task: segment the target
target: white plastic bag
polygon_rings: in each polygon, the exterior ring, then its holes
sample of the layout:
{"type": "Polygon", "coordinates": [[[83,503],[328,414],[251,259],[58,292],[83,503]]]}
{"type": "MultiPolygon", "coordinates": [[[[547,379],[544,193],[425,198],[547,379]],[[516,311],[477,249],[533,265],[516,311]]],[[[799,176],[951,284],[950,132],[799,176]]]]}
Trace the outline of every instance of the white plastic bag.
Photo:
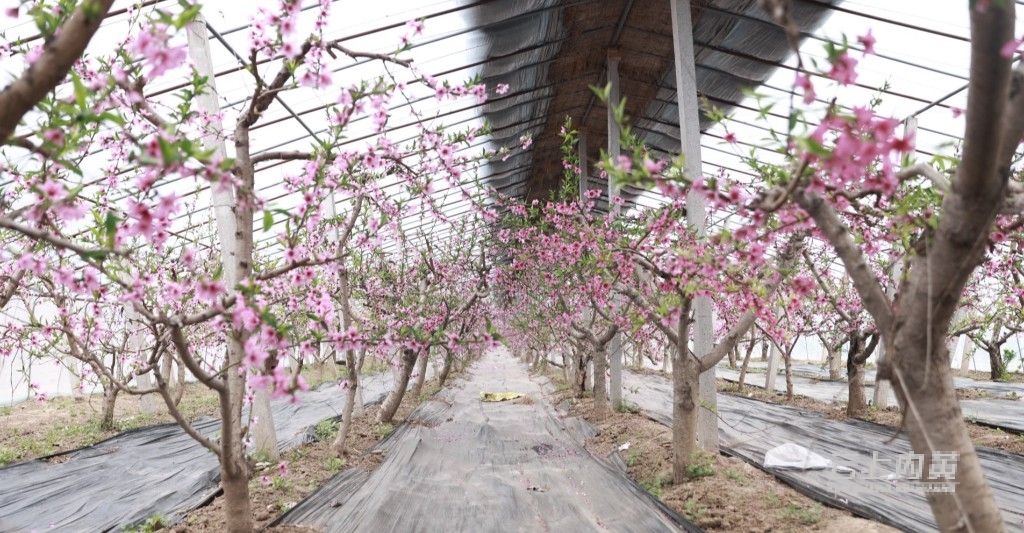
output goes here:
{"type": "Polygon", "coordinates": [[[792,443],[786,443],[768,451],[765,456],[764,467],[769,468],[806,470],[823,469],[829,468],[831,464],[826,458],[802,446],[792,443]]]}

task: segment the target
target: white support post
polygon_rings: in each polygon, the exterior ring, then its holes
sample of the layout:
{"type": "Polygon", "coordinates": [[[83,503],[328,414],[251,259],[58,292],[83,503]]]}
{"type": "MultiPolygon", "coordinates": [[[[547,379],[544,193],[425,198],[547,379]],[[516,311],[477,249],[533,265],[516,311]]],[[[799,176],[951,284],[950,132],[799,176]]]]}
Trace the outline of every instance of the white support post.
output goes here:
{"type": "MultiPolygon", "coordinates": [[[[215,71],[213,67],[205,19],[199,14],[187,26],[189,54],[198,73],[207,78],[207,88],[196,96],[197,108],[211,116],[208,132],[203,136],[203,148],[214,150],[215,155],[222,160],[227,156],[222,133],[223,127],[218,117],[220,113],[215,71]]],[[[224,285],[232,290],[239,284],[238,260],[238,222],[236,216],[236,193],[233,184],[218,183],[211,185],[211,203],[217,227],[222,260],[224,285]]],[[[258,419],[253,436],[256,452],[271,461],[276,461],[279,456],[269,394],[266,389],[255,390],[250,417],[258,419]]]]}
{"type": "MultiPolygon", "coordinates": [[[[607,63],[608,81],[610,85],[609,99],[607,103],[608,149],[608,156],[615,162],[621,153],[621,135],[620,128],[615,116],[615,109],[619,106],[620,98],[619,75],[618,70],[620,55],[617,50],[609,50],[607,57],[607,63]]],[[[608,212],[610,217],[619,214],[619,207],[611,200],[619,195],[619,189],[609,175],[608,188],[608,212]]]]}
{"type": "MultiPolygon", "coordinates": [[[[614,109],[618,107],[620,102],[620,95],[618,67],[621,57],[618,50],[609,50],[607,58],[608,78],[610,85],[610,90],[608,106],[608,153],[612,160],[617,160],[621,153],[621,138],[620,125],[616,120],[614,109]]],[[[622,332],[616,332],[607,351],[609,362],[609,387],[610,401],[613,409],[618,409],[622,401],[622,332]]],[[[612,199],[620,195],[619,189],[609,176],[608,189],[608,208],[610,218],[620,214],[619,206],[612,199]]]]}
{"type": "MultiPolygon", "coordinates": [[[[873,405],[878,409],[886,409],[888,406],[889,397],[891,390],[891,384],[888,380],[878,379],[876,371],[875,387],[873,397],[873,405]]],[[[892,266],[891,274],[892,282],[885,289],[886,295],[891,302],[894,299],[898,282],[902,275],[902,264],[901,259],[897,259],[892,266]]],[[[890,354],[887,352],[885,339],[883,339],[878,348],[879,352],[877,360],[878,366],[882,365],[890,354]]],[[[916,120],[913,121],[916,129],[916,120]]]]}
{"type": "MultiPolygon", "coordinates": [[[[133,354],[138,355],[145,349],[144,342],[144,335],[135,329],[139,324],[141,317],[130,304],[125,304],[124,309],[125,315],[132,329],[128,339],[128,348],[133,354]]],[[[154,413],[156,410],[155,400],[152,394],[145,394],[140,397],[140,407],[142,412],[148,414],[154,413]]],[[[136,376],[137,387],[142,390],[153,388],[153,380],[149,372],[136,376]]]]}
{"type": "MultiPolygon", "coordinates": [[[[681,151],[685,157],[685,176],[695,180],[702,175],[702,159],[700,143],[700,127],[690,0],[670,0],[675,52],[675,67],[680,127],[681,151]]],[[[698,441],[705,452],[717,455],[719,447],[715,374],[713,367],[700,375],[700,404],[698,427],[698,441]]],[[[710,300],[706,296],[694,299],[694,355],[702,357],[713,349],[713,314],[710,300]]],[[[691,192],[686,199],[687,221],[702,238],[706,233],[706,208],[704,199],[700,194],[691,192]]]]}
{"type": "Polygon", "coordinates": [[[766,341],[770,343],[771,347],[767,370],[765,386],[765,390],[772,394],[775,392],[775,383],[777,375],[779,362],[782,356],[781,350],[775,342],[769,339],[770,340],[766,341]]]}

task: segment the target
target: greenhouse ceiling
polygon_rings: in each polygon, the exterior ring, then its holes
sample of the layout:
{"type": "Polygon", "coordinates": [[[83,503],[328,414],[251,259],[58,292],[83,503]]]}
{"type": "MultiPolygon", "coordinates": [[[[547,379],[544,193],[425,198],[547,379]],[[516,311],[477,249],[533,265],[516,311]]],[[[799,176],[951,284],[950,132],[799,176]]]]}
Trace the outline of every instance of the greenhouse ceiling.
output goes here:
{"type": "MultiPolygon", "coordinates": [[[[489,122],[494,132],[473,148],[532,145],[484,164],[478,180],[466,179],[472,200],[444,186],[433,192],[446,214],[457,217],[471,211],[470,205],[491,190],[523,199],[544,199],[558,187],[562,168],[560,128],[568,116],[587,140],[589,188],[603,191],[596,209],[607,209],[607,183],[594,165],[607,142],[608,108],[592,89],[608,83],[608,57],[619,57],[620,91],[631,127],[657,153],[667,155],[679,153],[679,125],[670,4],[667,0],[497,0],[425,2],[390,0],[366,9],[352,9],[342,26],[328,28],[326,35],[353,50],[383,54],[394,51],[410,20],[424,20],[424,33],[411,38],[412,49],[405,54],[423,74],[457,81],[479,77],[491,87],[506,83],[510,90],[479,105],[439,105],[433,118],[455,128],[489,122]]],[[[952,121],[963,106],[968,46],[965,21],[956,19],[957,10],[927,10],[931,2],[838,1],[796,0],[790,4],[790,16],[798,27],[804,59],[824,58],[823,42],[849,36],[855,50],[857,37],[870,28],[878,40],[876,55],[864,58],[859,81],[844,90],[881,97],[880,113],[902,119],[919,116],[917,149],[925,157],[958,142],[959,124],[952,121]]],[[[751,150],[757,151],[765,130],[747,90],[755,89],[771,101],[788,99],[796,69],[790,38],[756,0],[693,1],[696,86],[703,103],[731,112],[735,142],[725,142],[722,127],[701,116],[704,173],[748,174],[742,159],[751,150]]],[[[241,67],[254,11],[225,0],[204,3],[221,109],[228,124],[237,117],[253,87],[253,77],[241,67]]],[[[325,96],[302,88],[279,93],[275,105],[252,131],[253,154],[303,149],[326,130],[325,96]]],[[[132,6],[119,2],[90,47],[90,51],[117,48],[135,12],[169,5],[164,1],[150,1],[132,6]]],[[[284,160],[258,165],[257,186],[265,200],[286,207],[295,203],[282,185],[283,177],[303,163],[284,160]]],[[[357,59],[333,71],[334,78],[355,81],[387,73],[407,82],[410,74],[376,59],[357,59]]],[[[388,134],[399,139],[413,137],[417,119],[396,106],[388,123],[388,134]]],[[[622,195],[631,206],[654,206],[662,200],[655,192],[626,187],[622,195]]],[[[158,98],[181,87],[183,77],[167,76],[146,88],[147,96],[158,98]]],[[[370,143],[372,134],[366,125],[354,125],[346,142],[370,143]]],[[[31,38],[34,28],[24,25],[5,29],[6,39],[31,38]]],[[[409,105],[432,99],[429,91],[422,87],[409,89],[409,105]]],[[[407,225],[424,231],[436,231],[436,220],[408,221],[407,225]]],[[[305,3],[303,24],[312,26],[318,4],[305,3]]],[[[196,211],[210,204],[203,190],[194,190],[196,211]]],[[[767,120],[783,120],[784,113],[767,113],[767,120]]],[[[262,246],[272,246],[273,237],[266,235],[262,246]]],[[[818,95],[826,102],[837,95],[818,95]]]]}

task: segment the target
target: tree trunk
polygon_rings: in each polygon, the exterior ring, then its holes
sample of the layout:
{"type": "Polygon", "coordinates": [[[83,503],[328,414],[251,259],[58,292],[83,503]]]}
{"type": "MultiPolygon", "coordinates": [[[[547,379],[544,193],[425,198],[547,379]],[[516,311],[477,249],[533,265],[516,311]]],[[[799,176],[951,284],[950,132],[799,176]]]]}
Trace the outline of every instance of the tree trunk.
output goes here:
{"type": "Polygon", "coordinates": [[[836,381],[841,379],[841,371],[842,363],[841,352],[823,337],[819,337],[826,351],[829,370],[829,380],[836,381]]]}
{"type": "Polygon", "coordinates": [[[1001,352],[1001,346],[990,345],[987,350],[990,361],[990,377],[992,381],[1001,381],[1005,372],[1005,364],[1001,352]]]}
{"type": "Polygon", "coordinates": [[[173,397],[174,405],[178,406],[183,398],[186,387],[186,379],[185,368],[183,364],[179,363],[176,366],[176,377],[173,381],[173,397]]]}
{"type": "Polygon", "coordinates": [[[673,418],[672,437],[673,459],[673,479],[676,484],[685,482],[687,478],[686,468],[695,460],[694,454],[697,450],[697,433],[700,365],[698,361],[689,354],[688,344],[690,324],[688,305],[678,320],[677,330],[678,340],[676,348],[676,357],[673,363],[673,418]]]}
{"type": "Polygon", "coordinates": [[[990,376],[992,381],[998,381],[1002,380],[1005,370],[1005,363],[1002,356],[1001,350],[1002,342],[1000,336],[1002,332],[1003,324],[1002,318],[995,323],[986,346],[990,361],[990,376]]]}
{"type": "Polygon", "coordinates": [[[114,420],[116,400],[119,390],[116,386],[102,379],[104,386],[101,419],[101,428],[107,430],[114,429],[114,420]]]}
{"type": "MultiPolygon", "coordinates": [[[[869,343],[867,340],[868,334],[863,331],[857,331],[850,335],[850,351],[847,355],[846,366],[847,379],[849,383],[849,400],[846,405],[846,416],[863,416],[867,411],[867,395],[864,389],[864,365],[879,344],[879,335],[871,335],[869,343]]],[[[884,404],[879,408],[885,408],[884,404]]]]}
{"type": "MultiPolygon", "coordinates": [[[[794,398],[792,365],[792,361],[791,357],[792,347],[783,353],[783,358],[785,371],[786,385],[786,402],[792,402],[794,398]]],[[[793,346],[795,346],[794,342],[793,346]]]]}
{"type": "Polygon", "coordinates": [[[765,341],[761,345],[761,351],[760,360],[763,362],[768,361],[769,345],[770,341],[766,337],[765,341]]]}
{"type": "MultiPolygon", "coordinates": [[[[225,500],[226,529],[231,533],[251,533],[255,527],[250,505],[248,486],[250,472],[246,457],[242,435],[243,422],[242,417],[242,405],[245,392],[245,376],[235,371],[226,371],[224,381],[225,389],[220,392],[221,414],[221,432],[220,447],[221,479],[225,500]]],[[[232,369],[240,367],[244,354],[243,344],[233,335],[229,341],[225,368],[232,369]]],[[[265,421],[272,424],[272,418],[265,421]]]]}
{"type": "Polygon", "coordinates": [[[672,371],[671,363],[674,356],[674,349],[671,345],[671,343],[666,343],[666,352],[663,359],[662,370],[663,373],[668,374],[672,371]]]}
{"type": "MultiPolygon", "coordinates": [[[[934,475],[921,481],[956,482],[954,494],[930,492],[926,494],[941,531],[968,531],[966,523],[970,523],[974,531],[1006,531],[1001,512],[985,479],[956,397],[948,355],[943,343],[935,347],[936,356],[927,372],[924,356],[926,343],[900,342],[895,350],[903,355],[897,359],[899,374],[902,378],[901,387],[894,381],[894,389],[906,413],[906,427],[914,451],[924,455],[924,465],[931,465],[936,452],[954,452],[958,454],[953,462],[956,466],[954,479],[935,479],[934,475]]],[[[925,470],[923,478],[932,474],[930,470],[925,470]]]]}
{"type": "Polygon", "coordinates": [[[362,404],[361,385],[359,379],[359,370],[365,350],[360,355],[360,361],[356,360],[355,350],[349,349],[345,351],[346,362],[349,372],[346,378],[346,396],[342,413],[342,423],[332,447],[336,454],[340,455],[344,453],[344,448],[351,425],[354,416],[362,416],[362,410],[356,411],[356,406],[362,404]]]}
{"type": "Polygon", "coordinates": [[[610,413],[606,379],[607,357],[607,345],[595,346],[593,358],[594,366],[593,372],[594,394],[594,418],[597,420],[603,420],[610,413]]]}
{"type": "Polygon", "coordinates": [[[417,352],[403,347],[401,358],[401,365],[393,385],[392,389],[383,403],[377,417],[377,423],[391,423],[404,397],[412,371],[417,359],[417,352]]]}
{"type": "Polygon", "coordinates": [[[852,417],[861,417],[865,415],[868,409],[865,390],[865,365],[856,363],[853,357],[849,357],[847,363],[848,385],[848,393],[847,416],[852,417]]]}
{"type": "MultiPolygon", "coordinates": [[[[748,349],[746,353],[740,369],[740,373],[738,382],[737,387],[737,392],[742,392],[744,387],[745,379],[748,368],[749,363],[754,349],[748,349]]],[[[752,339],[751,348],[755,342],[752,339]]]]}
{"type": "Polygon", "coordinates": [[[728,368],[735,369],[737,365],[738,353],[738,346],[728,352],[728,368]]]}
{"type": "Polygon", "coordinates": [[[575,362],[575,380],[574,384],[575,394],[576,398],[581,398],[585,395],[587,379],[587,370],[589,361],[584,356],[582,351],[580,349],[574,358],[575,362]]]}
{"type": "Polygon", "coordinates": [[[414,398],[421,396],[427,370],[427,366],[429,361],[429,348],[426,350],[422,350],[415,363],[415,374],[411,393],[414,398]]]}
{"type": "Polygon", "coordinates": [[[452,367],[452,363],[453,355],[445,347],[445,356],[441,368],[438,373],[438,387],[444,387],[451,369],[452,367]]]}
{"type": "Polygon", "coordinates": [[[234,468],[222,462],[221,473],[221,484],[225,501],[224,506],[226,517],[226,528],[229,533],[250,533],[254,530],[254,526],[248,489],[249,477],[247,471],[234,468]]]}

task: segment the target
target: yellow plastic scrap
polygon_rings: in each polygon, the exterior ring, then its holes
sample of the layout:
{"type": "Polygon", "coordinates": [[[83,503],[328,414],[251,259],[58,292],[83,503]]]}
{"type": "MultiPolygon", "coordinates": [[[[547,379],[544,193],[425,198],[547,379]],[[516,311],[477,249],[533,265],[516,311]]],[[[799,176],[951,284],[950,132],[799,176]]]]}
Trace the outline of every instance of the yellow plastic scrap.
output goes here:
{"type": "Polygon", "coordinates": [[[490,392],[480,391],[480,400],[484,402],[498,402],[517,399],[523,396],[523,393],[513,392],[490,392]]]}

